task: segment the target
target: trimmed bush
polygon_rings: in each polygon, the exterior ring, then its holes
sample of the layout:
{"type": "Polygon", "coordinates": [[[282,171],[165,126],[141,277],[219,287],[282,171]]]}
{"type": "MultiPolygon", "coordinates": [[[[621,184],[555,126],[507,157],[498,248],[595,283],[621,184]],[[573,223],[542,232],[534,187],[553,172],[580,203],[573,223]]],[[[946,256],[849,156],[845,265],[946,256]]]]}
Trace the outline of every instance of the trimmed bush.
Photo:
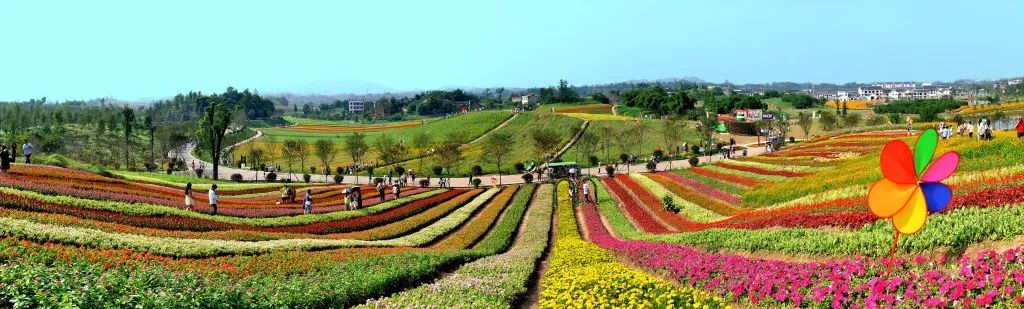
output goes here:
{"type": "Polygon", "coordinates": [[[277,174],[273,172],[272,172],[265,174],[265,179],[269,182],[273,182],[277,180],[277,174]]]}
{"type": "Polygon", "coordinates": [[[522,175],[522,179],[523,179],[525,183],[532,183],[534,178],[532,174],[528,173],[522,175]]]}
{"type": "Polygon", "coordinates": [[[238,182],[242,182],[243,180],[243,176],[239,173],[235,173],[229,176],[232,181],[238,182]]]}
{"type": "Polygon", "coordinates": [[[425,179],[421,179],[420,181],[419,179],[419,183],[422,188],[427,188],[429,185],[429,180],[425,179]]]}
{"type": "Polygon", "coordinates": [[[311,181],[311,177],[310,174],[303,174],[303,179],[305,183],[309,183],[311,181]]]}
{"type": "Polygon", "coordinates": [[[653,161],[648,161],[645,166],[649,172],[655,172],[656,170],[656,163],[653,161]]]}
{"type": "Polygon", "coordinates": [[[475,187],[479,187],[481,183],[481,180],[478,178],[474,178],[472,181],[473,186],[475,187]]]}
{"type": "Polygon", "coordinates": [[[690,167],[695,167],[699,165],[699,159],[696,157],[692,157],[688,159],[688,163],[692,166],[690,167]]]}
{"type": "Polygon", "coordinates": [[[333,176],[334,183],[336,184],[340,184],[344,180],[344,176],[340,174],[337,174],[333,176]]]}

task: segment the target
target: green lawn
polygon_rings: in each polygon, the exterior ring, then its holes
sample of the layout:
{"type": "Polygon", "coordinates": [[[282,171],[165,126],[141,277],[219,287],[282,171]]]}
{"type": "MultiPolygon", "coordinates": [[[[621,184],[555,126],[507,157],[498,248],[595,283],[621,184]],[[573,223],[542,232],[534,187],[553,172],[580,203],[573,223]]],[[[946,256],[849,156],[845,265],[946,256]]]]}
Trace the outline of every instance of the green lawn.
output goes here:
{"type": "MultiPolygon", "coordinates": [[[[642,140],[641,146],[638,151],[633,152],[641,159],[651,157],[654,150],[659,148],[667,150],[667,144],[664,137],[664,127],[666,120],[654,119],[645,119],[641,121],[650,129],[643,137],[634,137],[642,140]]],[[[631,126],[635,125],[636,121],[591,121],[590,125],[587,130],[596,134],[602,139],[613,140],[624,138],[617,136],[618,132],[631,126]]],[[[572,147],[563,157],[564,160],[575,161],[586,167],[591,166],[587,154],[578,153],[577,147],[572,147]]],[[[600,150],[595,153],[603,162],[618,161],[619,154],[625,151],[620,147],[613,147],[607,151],[607,156],[600,150]]],[[[677,129],[683,131],[683,139],[691,144],[695,143],[697,139],[692,122],[684,122],[685,125],[677,129]]],[[[627,136],[626,138],[634,138],[627,136]]]]}
{"type": "MultiPolygon", "coordinates": [[[[583,120],[577,118],[546,112],[524,112],[497,131],[510,133],[515,139],[515,144],[511,151],[502,158],[502,173],[508,174],[514,171],[513,166],[514,162],[522,162],[527,165],[531,161],[540,161],[544,156],[536,155],[531,136],[531,131],[535,128],[547,128],[559,133],[561,140],[559,144],[563,145],[571,139],[574,131],[582,125],[583,120]]],[[[464,146],[464,159],[461,165],[455,168],[455,172],[459,174],[467,174],[472,166],[479,164],[483,169],[485,174],[497,173],[497,167],[489,158],[483,158],[483,148],[481,143],[474,143],[464,146]]],[[[431,166],[436,165],[435,158],[430,157],[423,159],[423,170],[429,170],[431,166]]],[[[410,160],[404,167],[418,169],[420,165],[418,160],[410,160]]],[[[420,171],[421,174],[426,171],[420,171]]]]}
{"type": "MultiPolygon", "coordinates": [[[[406,144],[412,148],[412,138],[419,132],[425,132],[433,142],[441,141],[449,133],[454,132],[461,135],[468,141],[479,137],[497,126],[512,115],[510,111],[483,111],[443,118],[436,118],[427,120],[427,124],[418,126],[384,131],[365,132],[367,143],[372,145],[379,136],[386,134],[395,140],[406,144]]],[[[286,164],[280,156],[281,143],[286,140],[293,139],[301,139],[309,143],[311,149],[306,157],[305,167],[319,165],[312,148],[312,144],[319,139],[332,139],[337,147],[336,156],[331,166],[335,166],[351,164],[352,160],[347,155],[344,150],[344,139],[350,133],[316,133],[292,131],[285,128],[270,128],[264,130],[265,136],[256,141],[255,145],[271,151],[274,158],[273,162],[279,163],[285,168],[286,164]]],[[[372,148],[364,160],[370,162],[377,160],[377,153],[372,148]]],[[[236,157],[244,153],[250,145],[241,147],[234,155],[236,157]]],[[[299,162],[294,162],[297,171],[299,162]]]]}

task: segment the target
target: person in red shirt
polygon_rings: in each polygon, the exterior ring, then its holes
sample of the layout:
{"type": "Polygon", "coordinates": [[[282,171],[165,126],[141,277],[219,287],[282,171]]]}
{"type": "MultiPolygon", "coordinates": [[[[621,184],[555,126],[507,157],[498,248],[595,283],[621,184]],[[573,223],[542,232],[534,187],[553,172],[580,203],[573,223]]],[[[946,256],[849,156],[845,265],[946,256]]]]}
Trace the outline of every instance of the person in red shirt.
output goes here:
{"type": "Polygon", "coordinates": [[[1021,117],[1018,122],[1016,126],[1016,130],[1018,138],[1020,138],[1024,137],[1024,117],[1021,117]]]}

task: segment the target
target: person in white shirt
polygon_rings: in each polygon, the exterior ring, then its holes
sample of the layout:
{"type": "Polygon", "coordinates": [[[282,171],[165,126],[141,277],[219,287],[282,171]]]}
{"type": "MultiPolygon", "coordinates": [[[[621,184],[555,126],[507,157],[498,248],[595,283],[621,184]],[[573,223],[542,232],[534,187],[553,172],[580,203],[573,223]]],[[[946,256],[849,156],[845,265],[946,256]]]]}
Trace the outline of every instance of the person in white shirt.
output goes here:
{"type": "Polygon", "coordinates": [[[311,190],[309,189],[308,188],[304,198],[304,214],[310,214],[312,210],[312,199],[311,190]]]}
{"type": "Polygon", "coordinates": [[[217,215],[217,192],[216,194],[217,185],[213,184],[209,190],[208,194],[209,198],[209,203],[211,207],[211,214],[213,215],[217,215]]]}
{"type": "Polygon", "coordinates": [[[586,202],[589,203],[591,202],[590,195],[589,185],[587,182],[583,182],[585,183],[582,186],[582,193],[586,202]]]}
{"type": "Polygon", "coordinates": [[[25,164],[31,164],[31,156],[33,153],[33,147],[31,143],[26,141],[22,148],[23,148],[23,153],[25,157],[25,164]]]}

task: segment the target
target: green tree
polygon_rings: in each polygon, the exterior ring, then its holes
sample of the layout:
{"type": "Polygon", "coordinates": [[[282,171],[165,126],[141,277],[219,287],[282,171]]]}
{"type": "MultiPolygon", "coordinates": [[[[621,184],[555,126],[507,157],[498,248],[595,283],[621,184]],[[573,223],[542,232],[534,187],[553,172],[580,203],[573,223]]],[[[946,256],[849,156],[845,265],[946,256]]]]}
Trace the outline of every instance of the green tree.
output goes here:
{"type": "MultiPolygon", "coordinates": [[[[577,151],[577,154],[581,154],[585,156],[584,160],[590,159],[588,158],[594,155],[595,150],[599,147],[600,141],[599,137],[592,131],[588,129],[588,130],[584,132],[576,142],[575,147],[577,151]]],[[[581,162],[578,159],[577,162],[581,162]]]]}
{"type": "Polygon", "coordinates": [[[295,139],[293,145],[295,147],[294,151],[298,154],[298,158],[300,162],[300,169],[304,174],[306,170],[305,167],[305,162],[307,154],[309,148],[309,144],[306,140],[302,139],[295,139]]]}
{"type": "MultiPolygon", "coordinates": [[[[427,173],[423,170],[423,160],[428,154],[433,143],[430,135],[424,130],[420,130],[414,134],[412,139],[414,147],[417,153],[419,163],[419,167],[418,171],[425,174],[427,173]]],[[[499,90],[503,90],[503,88],[499,88],[499,90]]]]}
{"type": "Polygon", "coordinates": [[[824,131],[829,132],[834,130],[838,127],[839,123],[838,115],[831,113],[826,112],[822,112],[820,115],[819,121],[824,131]]]}
{"type": "Polygon", "coordinates": [[[293,165],[296,160],[300,157],[304,156],[303,149],[303,143],[298,140],[285,140],[282,147],[281,152],[283,158],[286,162],[288,167],[289,175],[289,179],[292,179],[293,169],[293,165]]]}
{"type": "Polygon", "coordinates": [[[856,113],[852,113],[844,115],[843,120],[843,125],[846,127],[851,128],[856,127],[860,125],[862,121],[862,115],[858,113],[854,112],[856,113]]]}
{"type": "Polygon", "coordinates": [[[461,147],[464,142],[465,144],[465,138],[460,133],[452,132],[447,134],[442,142],[438,144],[434,153],[440,165],[446,169],[447,169],[449,176],[455,172],[455,167],[463,160],[463,153],[461,147]]]}
{"type": "Polygon", "coordinates": [[[330,139],[324,138],[325,139],[320,139],[314,142],[314,152],[317,157],[322,165],[323,173],[325,176],[330,175],[331,170],[330,168],[330,164],[334,159],[336,155],[334,142],[330,139]]]}
{"type": "Polygon", "coordinates": [[[901,115],[897,113],[891,113],[889,114],[888,115],[888,119],[891,124],[899,124],[901,119],[900,118],[901,115]]]}
{"type": "MultiPolygon", "coordinates": [[[[640,152],[644,141],[644,137],[650,132],[650,127],[639,121],[626,128],[623,132],[623,136],[620,141],[624,154],[625,153],[635,156],[640,152]]],[[[630,165],[627,163],[627,173],[630,173],[630,165]]]]}
{"type": "Polygon", "coordinates": [[[710,157],[710,148],[715,145],[714,140],[715,133],[717,133],[718,119],[712,114],[705,113],[704,117],[699,117],[695,126],[695,130],[701,140],[701,145],[706,145],[705,149],[708,149],[709,159],[710,157]]]}
{"type": "Polygon", "coordinates": [[[501,168],[502,159],[514,148],[515,142],[514,136],[507,132],[503,131],[497,131],[490,134],[484,141],[483,147],[484,149],[484,156],[495,162],[499,180],[499,185],[501,185],[501,177],[502,173],[501,168]]]}
{"type": "Polygon", "coordinates": [[[866,120],[868,125],[873,126],[884,125],[886,121],[886,119],[880,115],[876,114],[866,120]]]}
{"type": "MultiPolygon", "coordinates": [[[[359,132],[348,135],[345,139],[345,151],[356,165],[361,165],[363,159],[369,150],[369,146],[365,140],[365,135],[359,132]]],[[[358,171],[356,171],[355,178],[356,185],[358,183],[358,171]]]]}
{"type": "Polygon", "coordinates": [[[570,86],[566,80],[563,79],[559,81],[559,85],[557,91],[557,101],[559,102],[572,103],[579,102],[580,98],[577,92],[570,86]]]}
{"type": "Polygon", "coordinates": [[[404,147],[401,143],[396,142],[389,134],[383,134],[378,136],[373,145],[373,147],[378,154],[378,158],[382,161],[384,165],[390,165],[398,162],[401,160],[404,147]]]}
{"type": "Polygon", "coordinates": [[[266,162],[268,155],[265,149],[259,146],[254,143],[247,143],[248,147],[247,154],[247,159],[249,163],[254,168],[259,171],[263,171],[262,167],[266,162]]]}
{"type": "Polygon", "coordinates": [[[153,118],[151,114],[147,114],[144,118],[144,125],[147,130],[149,137],[149,145],[150,155],[149,162],[154,162],[155,140],[155,135],[157,128],[153,122],[153,118]]]}
{"type": "Polygon", "coordinates": [[[553,130],[548,128],[534,128],[530,133],[533,144],[532,144],[536,155],[542,157],[550,154],[554,155],[561,141],[559,134],[553,130]]]}
{"type": "Polygon", "coordinates": [[[812,113],[807,113],[800,111],[797,116],[797,125],[804,131],[805,135],[805,139],[808,138],[813,125],[812,113]]]}
{"type": "Polygon", "coordinates": [[[124,126],[124,138],[125,142],[124,146],[125,168],[128,169],[132,169],[129,160],[130,139],[132,132],[132,128],[135,121],[135,114],[133,109],[127,106],[122,109],[121,113],[124,126]]]}
{"type": "Polygon", "coordinates": [[[199,126],[201,133],[211,147],[213,170],[212,174],[214,179],[219,179],[218,175],[221,156],[222,145],[223,139],[230,124],[230,114],[224,104],[216,101],[207,107],[205,114],[199,126]]]}
{"type": "MultiPolygon", "coordinates": [[[[666,153],[672,153],[683,139],[683,128],[686,126],[680,118],[674,118],[667,121],[664,121],[661,128],[661,133],[664,139],[666,150],[665,148],[666,153]]],[[[669,160],[669,169],[672,169],[672,159],[669,160]]]]}

